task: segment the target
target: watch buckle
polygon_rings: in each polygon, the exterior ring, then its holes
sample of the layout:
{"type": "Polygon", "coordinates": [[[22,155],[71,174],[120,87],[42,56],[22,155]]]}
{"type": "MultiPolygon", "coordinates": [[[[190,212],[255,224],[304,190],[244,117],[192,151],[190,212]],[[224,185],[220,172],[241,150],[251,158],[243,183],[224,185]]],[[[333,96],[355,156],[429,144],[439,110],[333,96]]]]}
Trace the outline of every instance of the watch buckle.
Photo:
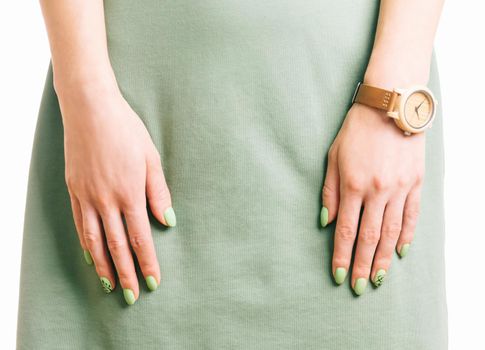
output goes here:
{"type": "Polygon", "coordinates": [[[355,89],[352,99],[351,103],[354,104],[355,102],[356,97],[358,93],[360,87],[362,83],[360,82],[359,81],[355,89]]]}

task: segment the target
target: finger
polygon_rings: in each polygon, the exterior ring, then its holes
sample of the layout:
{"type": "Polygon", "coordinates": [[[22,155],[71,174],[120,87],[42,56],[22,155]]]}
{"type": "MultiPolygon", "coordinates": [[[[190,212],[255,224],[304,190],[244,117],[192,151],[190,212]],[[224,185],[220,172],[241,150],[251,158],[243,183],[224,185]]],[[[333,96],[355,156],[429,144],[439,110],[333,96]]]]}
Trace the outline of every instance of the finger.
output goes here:
{"type": "Polygon", "coordinates": [[[135,253],[142,272],[145,278],[146,283],[149,289],[153,291],[157,288],[160,282],[160,270],[151,233],[150,225],[144,201],[142,204],[133,209],[128,209],[123,212],[127,225],[130,243],[135,253]]]}
{"type": "Polygon", "coordinates": [[[95,267],[103,289],[105,293],[109,293],[114,289],[116,282],[114,271],[108,253],[101,224],[99,219],[99,215],[93,207],[87,203],[80,203],[80,207],[82,212],[83,238],[88,249],[94,261],[95,267]]]}
{"type": "Polygon", "coordinates": [[[163,224],[170,227],[176,226],[176,217],[172,205],[170,193],[166,183],[160,160],[157,153],[157,157],[153,156],[147,160],[147,168],[146,191],[147,198],[152,212],[157,219],[163,224]]]}
{"type": "Polygon", "coordinates": [[[82,248],[84,253],[84,259],[88,265],[92,265],[93,263],[92,257],[87,247],[83,236],[82,213],[80,205],[78,199],[73,195],[69,194],[73,216],[77,234],[82,248]]]}
{"type": "Polygon", "coordinates": [[[123,294],[128,305],[133,305],[138,298],[139,293],[139,289],[134,262],[130,249],[122,220],[121,213],[116,210],[112,210],[109,212],[102,214],[102,219],[106,236],[107,245],[112,258],[115,265],[120,283],[123,289],[123,294]]]}
{"type": "Polygon", "coordinates": [[[337,220],[334,238],[334,249],[332,263],[332,269],[335,280],[337,284],[342,284],[348,272],[355,240],[356,236],[362,201],[361,197],[353,194],[352,194],[342,196],[339,207],[339,213],[337,220]]]}
{"type": "Polygon", "coordinates": [[[385,201],[378,197],[374,197],[365,202],[357,240],[357,244],[352,273],[352,285],[354,290],[357,295],[360,295],[364,293],[369,277],[373,259],[379,241],[385,204],[385,201]]]}
{"type": "Polygon", "coordinates": [[[397,251],[401,258],[406,256],[413,238],[419,215],[420,207],[421,186],[417,185],[410,191],[407,197],[404,208],[403,215],[402,229],[398,240],[397,247],[397,251]]]}
{"type": "Polygon", "coordinates": [[[384,278],[389,270],[396,245],[401,232],[403,211],[405,200],[405,195],[399,195],[389,201],[385,208],[380,238],[374,259],[371,275],[371,279],[376,286],[380,286],[383,282],[384,278]]]}
{"type": "Polygon", "coordinates": [[[324,185],[322,191],[322,201],[323,205],[321,211],[320,218],[321,224],[324,228],[329,223],[333,222],[336,218],[339,205],[339,175],[337,161],[337,157],[332,147],[330,152],[329,150],[327,168],[324,185]]]}

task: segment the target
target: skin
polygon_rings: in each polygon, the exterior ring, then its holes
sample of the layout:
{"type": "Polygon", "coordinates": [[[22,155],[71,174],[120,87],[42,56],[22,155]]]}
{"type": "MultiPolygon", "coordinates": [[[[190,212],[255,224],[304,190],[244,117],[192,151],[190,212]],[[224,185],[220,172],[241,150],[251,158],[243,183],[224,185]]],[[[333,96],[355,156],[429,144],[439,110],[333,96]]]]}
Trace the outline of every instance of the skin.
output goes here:
{"type": "MultiPolygon", "coordinates": [[[[73,215],[81,247],[91,253],[99,277],[106,277],[114,288],[117,274],[122,288],[130,288],[138,300],[139,289],[131,247],[135,253],[144,277],[153,276],[160,284],[160,270],[151,235],[147,211],[147,201],[154,215],[161,223],[166,224],[163,213],[171,206],[170,192],[165,181],[159,155],[144,125],[122,96],[109,61],[102,0],[68,0],[64,1],[40,0],[51,47],[54,85],[60,105],[64,130],[66,181],[71,199],[73,215]],[[127,233],[123,226],[122,217],[127,221],[127,233]]],[[[351,282],[353,287],[357,278],[367,278],[381,268],[388,270],[394,249],[411,242],[419,210],[419,197],[424,171],[424,135],[405,137],[382,112],[360,105],[354,105],[349,111],[344,123],[329,152],[329,161],[322,198],[329,214],[329,222],[336,220],[335,247],[332,268],[345,267],[348,271],[353,247],[357,246],[351,282]],[[358,221],[362,223],[357,237],[358,221]],[[360,219],[361,206],[365,211],[360,219]]],[[[442,4],[439,0],[383,0],[374,47],[363,82],[389,89],[427,83],[433,38],[442,4]]]]}
{"type": "MultiPolygon", "coordinates": [[[[383,111],[355,103],[349,111],[341,128],[329,151],[327,170],[322,195],[323,204],[328,210],[328,222],[336,221],[332,267],[334,275],[337,268],[344,268],[349,271],[354,245],[355,253],[350,282],[354,289],[357,278],[374,279],[376,274],[381,268],[388,272],[395,249],[400,252],[403,244],[411,244],[419,214],[421,189],[423,181],[425,165],[425,133],[405,136],[383,111]]],[[[443,3],[439,0],[422,1],[416,0],[382,0],[374,45],[363,83],[388,89],[409,87],[415,85],[424,85],[428,82],[433,41],[443,3]]]]}
{"type": "Polygon", "coordinates": [[[160,284],[160,269],[151,235],[147,209],[147,200],[154,215],[161,223],[167,224],[163,214],[171,205],[170,193],[164,178],[159,154],[141,120],[124,99],[118,88],[108,57],[102,1],[85,1],[81,0],[55,1],[40,1],[50,40],[54,78],[54,87],[59,99],[64,129],[65,161],[65,177],[70,196],[74,219],[81,247],[90,252],[99,277],[107,277],[114,289],[116,283],[115,270],[122,287],[132,289],[136,300],[140,294],[131,247],[135,253],[144,277],[151,276],[160,284]],[[123,225],[122,217],[127,221],[127,233],[123,225]]]}

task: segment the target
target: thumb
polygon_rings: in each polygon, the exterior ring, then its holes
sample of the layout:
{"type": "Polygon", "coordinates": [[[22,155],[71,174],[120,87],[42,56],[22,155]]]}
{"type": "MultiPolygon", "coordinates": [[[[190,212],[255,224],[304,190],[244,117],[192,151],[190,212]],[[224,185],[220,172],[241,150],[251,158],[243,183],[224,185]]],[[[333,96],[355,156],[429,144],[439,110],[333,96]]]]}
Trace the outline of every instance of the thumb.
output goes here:
{"type": "Polygon", "coordinates": [[[150,208],[156,219],[166,226],[172,227],[176,226],[176,217],[172,205],[170,193],[166,183],[158,152],[156,155],[147,160],[147,164],[146,193],[150,208]]]}
{"type": "Polygon", "coordinates": [[[322,202],[323,204],[320,217],[321,225],[324,227],[336,219],[339,203],[339,176],[336,152],[331,148],[328,154],[328,159],[327,168],[324,185],[322,191],[322,202]]]}

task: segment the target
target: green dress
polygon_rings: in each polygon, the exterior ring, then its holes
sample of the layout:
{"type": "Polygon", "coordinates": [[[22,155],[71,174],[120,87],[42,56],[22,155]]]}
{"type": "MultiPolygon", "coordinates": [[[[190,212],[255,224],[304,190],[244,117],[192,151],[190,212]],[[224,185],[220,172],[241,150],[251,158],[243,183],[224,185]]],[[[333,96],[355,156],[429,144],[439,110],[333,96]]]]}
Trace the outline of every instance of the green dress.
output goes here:
{"type": "MultiPolygon", "coordinates": [[[[158,291],[149,292],[140,276],[140,298],[132,307],[125,304],[119,284],[111,294],[105,296],[93,267],[86,264],[76,234],[64,177],[63,128],[49,66],[33,147],[24,229],[18,326],[18,349],[40,350],[71,349],[313,349],[434,350],[448,347],[444,274],[443,155],[441,110],[427,137],[427,161],[420,216],[412,248],[405,259],[395,257],[385,283],[378,289],[368,287],[364,295],[356,298],[348,283],[338,287],[330,274],[334,226],[319,227],[320,199],[328,150],[344,119],[356,83],[362,79],[373,43],[379,7],[379,1],[282,0],[278,1],[237,0],[108,0],[104,3],[110,58],[123,95],[144,122],[159,151],[177,215],[177,226],[167,230],[151,216],[152,233],[163,276],[158,291]]],[[[434,58],[429,86],[439,96],[438,76],[434,58]]]]}

